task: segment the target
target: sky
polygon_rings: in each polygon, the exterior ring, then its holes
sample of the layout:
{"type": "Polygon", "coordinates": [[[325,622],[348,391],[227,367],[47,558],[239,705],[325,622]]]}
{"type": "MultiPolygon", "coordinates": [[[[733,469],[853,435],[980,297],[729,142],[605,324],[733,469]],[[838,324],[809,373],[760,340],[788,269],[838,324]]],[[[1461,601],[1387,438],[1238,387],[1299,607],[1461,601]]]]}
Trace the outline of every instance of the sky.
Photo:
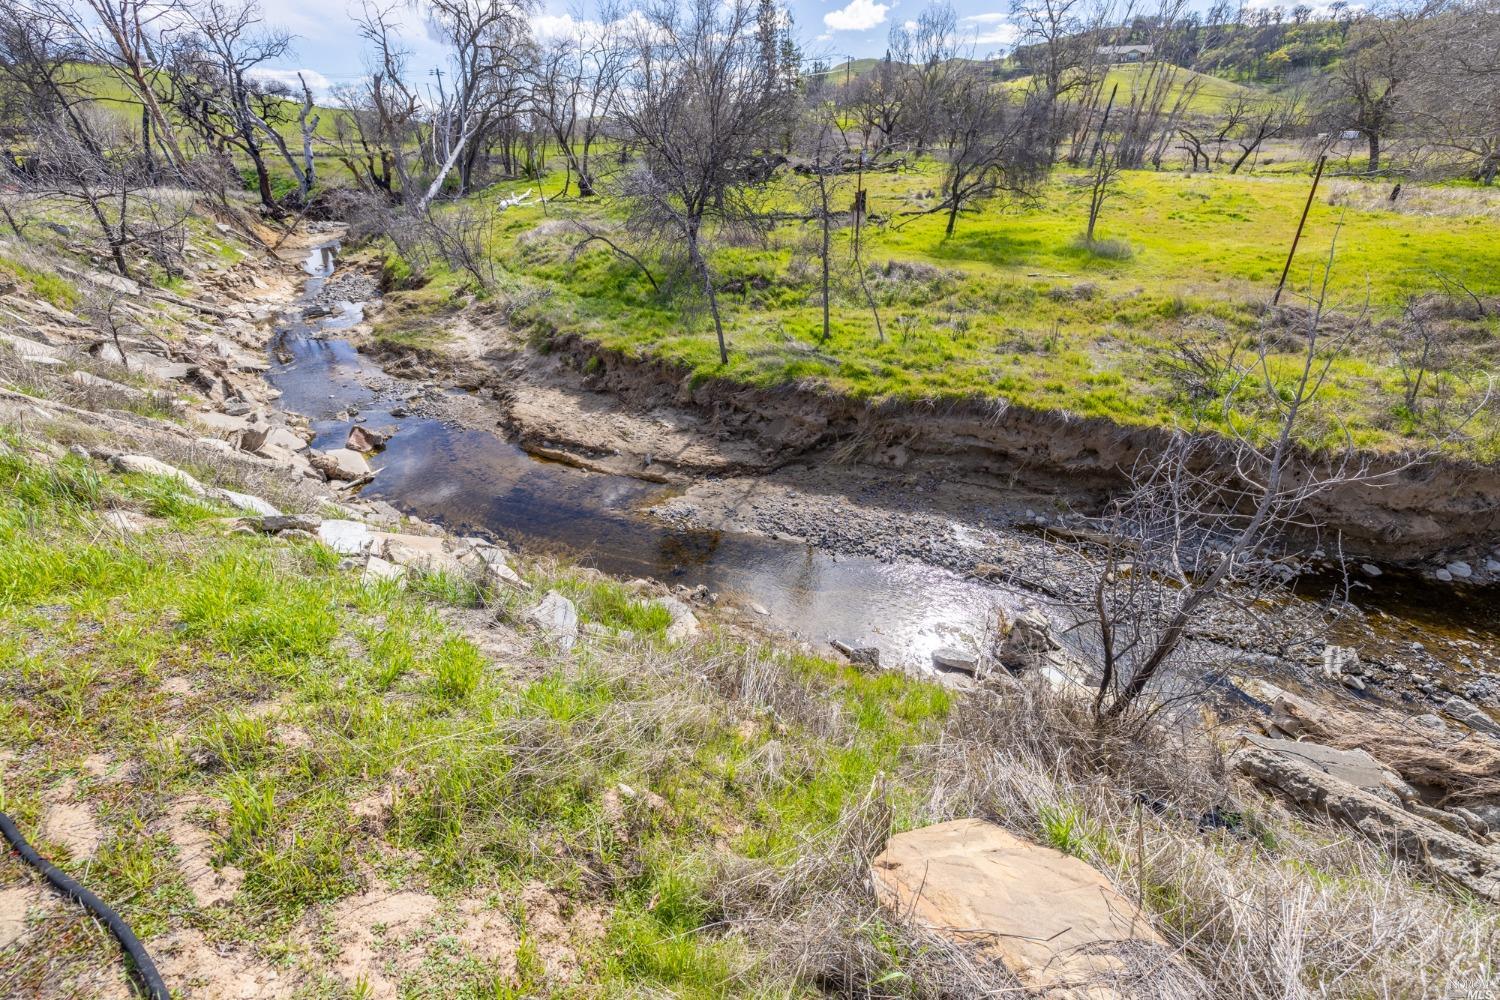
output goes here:
{"type": "MultiPolygon", "coordinates": [[[[263,76],[279,77],[296,86],[296,71],[301,70],[322,97],[335,85],[359,79],[364,74],[363,49],[342,0],[261,0],[266,23],[286,28],[296,36],[294,54],[268,67],[263,76]]],[[[834,64],[848,57],[880,56],[884,51],[891,26],[915,20],[931,0],[788,0],[805,56],[834,64]]],[[[1008,16],[1009,0],[953,0],[962,27],[981,54],[999,53],[1013,44],[1017,33],[1008,16]]],[[[568,0],[545,0],[546,6],[532,16],[532,32],[540,36],[566,35],[573,22],[590,16],[590,7],[570,4],[568,0]]],[[[401,10],[407,28],[401,33],[412,53],[412,67],[422,72],[441,61],[441,52],[424,30],[419,10],[401,10]]]]}

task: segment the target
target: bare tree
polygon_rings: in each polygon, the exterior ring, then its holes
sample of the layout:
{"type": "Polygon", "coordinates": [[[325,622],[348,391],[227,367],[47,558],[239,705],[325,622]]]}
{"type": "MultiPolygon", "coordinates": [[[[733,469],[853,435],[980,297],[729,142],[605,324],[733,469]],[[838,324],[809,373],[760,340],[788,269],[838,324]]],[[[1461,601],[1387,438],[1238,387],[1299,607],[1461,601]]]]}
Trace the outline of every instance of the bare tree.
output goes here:
{"type": "Polygon", "coordinates": [[[1004,192],[1027,194],[1052,161],[1046,99],[1032,91],[1018,104],[958,45],[956,13],[947,4],[926,9],[913,28],[893,30],[893,47],[922,60],[908,72],[908,109],[903,112],[907,134],[914,137],[918,151],[927,146],[939,148],[945,165],[941,186],[942,198],[932,210],[946,212],[945,236],[952,237],[959,215],[1004,192]]]}
{"type": "Polygon", "coordinates": [[[1093,247],[1095,240],[1095,229],[1105,201],[1116,187],[1121,168],[1118,147],[1111,147],[1107,115],[1102,123],[1096,147],[1090,156],[1092,161],[1089,209],[1084,239],[1086,245],[1093,247]]]}
{"type": "Polygon", "coordinates": [[[1500,5],[1491,0],[1452,5],[1433,17],[1427,26],[1427,50],[1436,55],[1423,61],[1423,72],[1412,82],[1406,107],[1414,120],[1414,130],[1455,162],[1451,165],[1484,185],[1492,185],[1500,171],[1500,5]]]}
{"type": "Polygon", "coordinates": [[[64,24],[52,19],[35,17],[25,10],[13,7],[0,7],[0,93],[4,96],[6,119],[18,123],[18,137],[25,134],[25,123],[51,122],[66,125],[85,147],[97,151],[97,145],[89,131],[89,110],[92,98],[83,85],[82,74],[84,53],[64,24]]]}
{"type": "Polygon", "coordinates": [[[796,143],[806,165],[807,175],[798,192],[817,227],[816,256],[819,264],[822,323],[820,342],[826,342],[831,335],[831,287],[833,230],[845,213],[835,206],[848,189],[848,178],[841,174],[846,148],[843,137],[827,113],[830,109],[825,106],[815,106],[796,143]]]}
{"type": "MultiPolygon", "coordinates": [[[[1382,481],[1394,472],[1373,473],[1336,416],[1319,404],[1335,361],[1371,330],[1363,315],[1330,322],[1328,287],[1334,264],[1336,239],[1301,317],[1301,349],[1291,373],[1274,364],[1269,334],[1263,333],[1258,350],[1243,364],[1232,355],[1215,363],[1230,384],[1221,398],[1227,437],[1181,433],[1161,452],[1142,459],[1127,490],[1093,524],[1096,546],[1085,556],[1093,562],[1095,583],[1088,601],[1075,609],[1098,673],[1094,710],[1101,720],[1116,720],[1138,708],[1140,699],[1185,657],[1184,643],[1197,622],[1229,613],[1254,617],[1256,604],[1285,583],[1286,570],[1276,562],[1288,534],[1318,530],[1307,514],[1308,502],[1326,491],[1353,483],[1382,481]],[[1344,448],[1331,454],[1304,449],[1301,438],[1324,431],[1343,437],[1344,448]],[[1238,431],[1258,418],[1271,424],[1264,438],[1238,431]]],[[[1401,469],[1422,460],[1419,453],[1401,469]]]]}
{"type": "MultiPolygon", "coordinates": [[[[550,129],[567,166],[569,178],[576,176],[580,197],[591,197],[596,192],[596,178],[590,155],[607,126],[628,67],[628,40],[619,10],[609,3],[597,10],[598,21],[582,20],[575,36],[558,39],[540,51],[531,69],[531,106],[550,129]]],[[[566,192],[570,180],[565,178],[562,194],[566,192]]]]}
{"type": "Polygon", "coordinates": [[[1398,7],[1366,12],[1353,21],[1341,59],[1336,63],[1324,112],[1333,130],[1358,132],[1366,141],[1368,152],[1367,172],[1374,174],[1381,170],[1384,144],[1405,120],[1407,92],[1424,70],[1427,19],[1443,0],[1428,0],[1424,6],[1413,9],[1398,7]]]}
{"type": "Polygon", "coordinates": [[[1231,174],[1236,174],[1265,141],[1284,135],[1300,123],[1300,95],[1294,91],[1273,98],[1256,100],[1239,94],[1232,103],[1244,105],[1240,108],[1239,123],[1227,135],[1241,150],[1229,169],[1231,174]]]}
{"type": "Polygon", "coordinates": [[[253,78],[254,69],[288,54],[292,38],[284,31],[263,28],[258,4],[251,0],[199,0],[183,10],[193,31],[180,37],[174,47],[170,85],[178,95],[173,104],[185,120],[194,124],[209,142],[228,142],[251,162],[261,203],[267,211],[278,212],[264,150],[268,142],[280,153],[305,192],[307,186],[302,167],[293,158],[279,130],[266,120],[268,115],[278,116],[285,98],[282,93],[269,93],[253,78]]]}
{"type": "Polygon", "coordinates": [[[170,167],[181,176],[187,177],[189,161],[178,141],[176,127],[159,98],[169,87],[161,54],[171,48],[174,36],[182,31],[186,19],[182,0],[30,0],[27,16],[50,22],[65,32],[84,62],[106,69],[138,101],[142,109],[141,149],[149,169],[154,169],[153,152],[158,146],[166,155],[170,167]]]}
{"type": "Polygon", "coordinates": [[[93,219],[103,243],[101,250],[122,277],[133,277],[126,250],[142,248],[171,274],[178,269],[183,226],[191,205],[171,192],[155,192],[151,172],[132,133],[122,124],[99,113],[90,113],[84,134],[60,122],[40,123],[35,133],[39,151],[24,171],[12,170],[12,182],[30,194],[79,205],[93,219]]]}
{"type": "Polygon", "coordinates": [[[1242,389],[1259,382],[1261,406],[1278,417],[1270,439],[1262,443],[1243,436],[1226,441],[1182,433],[1161,453],[1142,461],[1131,486],[1095,524],[1102,548],[1091,556],[1096,565],[1095,584],[1086,617],[1099,672],[1094,711],[1102,719],[1116,719],[1132,710],[1179,654],[1191,625],[1225,601],[1241,607],[1281,579],[1272,558],[1285,533],[1301,524],[1302,511],[1309,498],[1365,472],[1352,448],[1332,462],[1307,456],[1298,445],[1333,363],[1363,324],[1351,324],[1334,334],[1323,321],[1330,264],[1308,312],[1299,369],[1289,382],[1273,375],[1269,347],[1264,341],[1256,357],[1239,371],[1223,405],[1231,414],[1242,389]],[[1223,467],[1234,469],[1228,478],[1214,471],[1223,467]]]}
{"type": "Polygon", "coordinates": [[[670,254],[681,254],[706,298],[713,318],[721,362],[728,363],[728,350],[711,268],[712,244],[716,230],[754,222],[757,213],[741,197],[757,171],[757,157],[790,112],[793,93],[780,58],[767,58],[762,12],[745,0],[690,0],[686,3],[668,2],[650,10],[634,30],[634,66],[622,90],[616,118],[642,155],[636,170],[626,180],[625,193],[631,208],[630,230],[670,254]]]}
{"type": "Polygon", "coordinates": [[[874,155],[884,153],[895,141],[903,121],[904,74],[906,67],[895,62],[889,50],[872,70],[854,79],[844,90],[842,106],[858,125],[862,135],[862,149],[874,155]]]}
{"type": "Polygon", "coordinates": [[[1109,18],[1112,3],[1081,0],[1013,0],[1010,10],[1011,20],[1021,31],[1015,58],[1030,74],[1030,88],[1037,96],[1049,120],[1049,139],[1054,152],[1064,137],[1070,95],[1088,93],[1102,78],[1102,64],[1097,54],[1099,36],[1095,28],[1109,18]]]}
{"type": "Polygon", "coordinates": [[[939,139],[944,127],[945,106],[954,88],[955,77],[965,70],[961,62],[957,15],[950,3],[928,5],[914,22],[894,26],[890,34],[890,57],[906,68],[900,73],[901,137],[918,156],[939,139]]]}
{"type": "Polygon", "coordinates": [[[1051,162],[1051,150],[1047,140],[1046,111],[1032,97],[1018,107],[983,74],[968,71],[954,78],[943,100],[940,134],[945,156],[941,207],[948,211],[944,235],[952,237],[959,214],[1003,192],[1028,195],[1051,162]]]}
{"type": "Polygon", "coordinates": [[[523,17],[530,8],[530,0],[429,0],[426,11],[430,27],[448,48],[449,81],[444,83],[440,74],[428,137],[435,171],[423,191],[414,201],[414,207],[420,212],[437,196],[450,173],[483,133],[496,105],[523,81],[517,55],[528,35],[523,17]]]}

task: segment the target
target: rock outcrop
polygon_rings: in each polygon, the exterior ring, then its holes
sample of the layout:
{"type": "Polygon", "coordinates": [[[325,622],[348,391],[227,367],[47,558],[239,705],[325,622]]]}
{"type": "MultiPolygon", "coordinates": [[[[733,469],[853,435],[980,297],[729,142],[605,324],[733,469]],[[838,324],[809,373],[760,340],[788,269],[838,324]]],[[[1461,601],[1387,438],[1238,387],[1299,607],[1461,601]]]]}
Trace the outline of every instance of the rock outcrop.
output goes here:
{"type": "Polygon", "coordinates": [[[874,861],[872,869],[877,895],[887,910],[973,950],[977,958],[1000,962],[1032,996],[1100,999],[1140,995],[1134,984],[1154,983],[1161,995],[1185,996],[1204,995],[1189,972],[1133,902],[1120,895],[1099,872],[1081,860],[1021,838],[990,822],[965,818],[897,835],[874,861]]]}

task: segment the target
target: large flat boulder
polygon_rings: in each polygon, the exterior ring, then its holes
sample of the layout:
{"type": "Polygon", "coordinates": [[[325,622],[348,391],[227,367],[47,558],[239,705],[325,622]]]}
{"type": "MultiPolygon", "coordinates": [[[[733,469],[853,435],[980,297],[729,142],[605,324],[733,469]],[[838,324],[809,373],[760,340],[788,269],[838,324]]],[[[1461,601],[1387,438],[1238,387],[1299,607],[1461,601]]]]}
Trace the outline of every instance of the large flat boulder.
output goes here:
{"type": "Polygon", "coordinates": [[[372,533],[378,554],[388,561],[424,573],[443,573],[455,577],[465,577],[465,566],[448,550],[445,538],[438,536],[415,535],[376,531],[372,533]]]}
{"type": "Polygon", "coordinates": [[[1115,891],[1103,875],[1083,861],[1019,837],[988,821],[964,818],[893,836],[872,866],[877,895],[885,908],[969,947],[982,959],[1000,962],[1026,989],[1047,997],[1107,998],[1137,995],[1131,984],[1146,974],[1150,983],[1181,979],[1181,988],[1173,994],[1191,996],[1198,992],[1193,975],[1181,965],[1135,905],[1115,891]]]}
{"type": "Polygon", "coordinates": [[[1233,758],[1236,768],[1311,812],[1325,814],[1350,826],[1388,850],[1458,884],[1491,903],[1500,902],[1500,850],[1475,843],[1426,818],[1337,777],[1301,756],[1285,754],[1252,743],[1237,752],[1233,758]]]}
{"type": "Polygon", "coordinates": [[[335,552],[346,555],[358,555],[364,553],[370,549],[374,540],[372,533],[367,525],[357,521],[338,519],[328,519],[320,522],[316,529],[317,538],[335,552]]]}
{"type": "Polygon", "coordinates": [[[1284,757],[1294,759],[1359,789],[1378,796],[1396,806],[1416,799],[1416,792],[1393,771],[1382,764],[1367,751],[1355,749],[1340,749],[1305,740],[1287,740],[1246,734],[1246,740],[1256,746],[1284,757]]]}
{"type": "Polygon", "coordinates": [[[349,481],[361,479],[371,473],[371,468],[363,455],[350,449],[340,447],[314,456],[311,460],[313,467],[324,473],[328,478],[349,481]]]}

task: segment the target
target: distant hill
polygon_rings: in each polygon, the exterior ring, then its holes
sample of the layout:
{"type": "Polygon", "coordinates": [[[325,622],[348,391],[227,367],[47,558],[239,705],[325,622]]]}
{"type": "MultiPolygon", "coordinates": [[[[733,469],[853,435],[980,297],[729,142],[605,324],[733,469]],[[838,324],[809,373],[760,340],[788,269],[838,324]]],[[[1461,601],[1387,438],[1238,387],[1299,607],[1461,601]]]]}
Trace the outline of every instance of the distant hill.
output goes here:
{"type": "MultiPolygon", "coordinates": [[[[138,123],[140,118],[140,102],[132,88],[123,83],[106,67],[85,63],[70,64],[71,77],[69,82],[88,95],[99,106],[125,118],[132,123],[138,123]]],[[[335,120],[345,114],[344,110],[319,105],[314,112],[319,118],[316,133],[321,138],[332,138],[335,134],[335,120]]],[[[300,142],[300,134],[296,120],[301,106],[300,100],[287,100],[287,117],[291,120],[278,127],[288,139],[300,142]]]]}
{"type": "MultiPolygon", "coordinates": [[[[1226,102],[1238,96],[1263,92],[1262,88],[1252,84],[1244,84],[1177,66],[1172,68],[1176,71],[1169,93],[1169,104],[1190,86],[1196,86],[1196,91],[1190,100],[1189,110],[1201,114],[1211,114],[1220,110],[1226,102]]],[[[1162,63],[1138,63],[1111,67],[1106,74],[1104,89],[1105,95],[1116,83],[1121,88],[1116,100],[1123,104],[1139,89],[1151,85],[1153,70],[1160,71],[1171,65],[1162,63]]],[[[1021,90],[1030,84],[1031,77],[1023,76],[1012,81],[1010,86],[1021,90]]]]}

